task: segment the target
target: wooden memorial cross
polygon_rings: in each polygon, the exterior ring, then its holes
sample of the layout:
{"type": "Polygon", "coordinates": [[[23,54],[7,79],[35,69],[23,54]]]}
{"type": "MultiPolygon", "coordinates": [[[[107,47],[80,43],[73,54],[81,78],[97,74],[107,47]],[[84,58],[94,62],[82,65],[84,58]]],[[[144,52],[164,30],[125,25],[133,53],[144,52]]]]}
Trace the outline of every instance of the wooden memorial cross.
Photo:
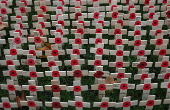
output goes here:
{"type": "Polygon", "coordinates": [[[25,90],[30,91],[30,96],[33,96],[36,101],[37,99],[37,91],[44,91],[43,86],[36,86],[36,84],[35,80],[28,80],[29,85],[22,85],[22,90],[25,90]]]}
{"type": "Polygon", "coordinates": [[[108,5],[110,6],[106,6],[106,11],[112,11],[116,9],[117,8],[119,9],[117,10],[122,10],[123,5],[122,7],[122,5],[117,5],[117,2],[121,2],[119,1],[113,0],[109,0],[112,2],[108,5]]]}
{"type": "MultiPolygon", "coordinates": [[[[11,28],[14,29],[15,29],[15,24],[19,24],[19,26],[18,30],[25,31],[25,30],[22,29],[28,29],[29,27],[28,23],[22,23],[22,22],[21,18],[16,18],[17,20],[16,19],[16,23],[12,24],[11,23],[11,28]]],[[[17,16],[19,17],[19,15],[17,16]]],[[[13,19],[12,17],[11,19],[13,19]]],[[[23,32],[25,33],[27,32],[23,32]]],[[[21,17],[22,17],[22,16],[21,15],[21,17]]],[[[15,19],[15,18],[14,18],[14,19],[15,19]]]]}
{"type": "Polygon", "coordinates": [[[87,0],[87,4],[95,4],[97,2],[99,4],[104,4],[109,3],[109,0],[87,0]]]}
{"type": "MultiPolygon", "coordinates": [[[[49,35],[48,29],[44,29],[42,28],[42,24],[38,24],[37,22],[36,26],[36,30],[32,29],[30,30],[30,34],[36,36],[40,36],[49,35]],[[36,32],[36,33],[35,34],[35,32],[36,32]]],[[[38,18],[39,18],[39,17],[38,16],[38,18]]]]}
{"type": "Polygon", "coordinates": [[[102,77],[106,77],[110,75],[110,72],[108,71],[103,71],[103,66],[96,66],[94,71],[89,71],[89,76],[94,76],[95,78],[95,79],[94,83],[97,84],[98,84],[98,79],[102,79],[102,77]]]}
{"type": "Polygon", "coordinates": [[[155,63],[155,67],[161,67],[161,69],[160,73],[165,73],[167,68],[168,68],[170,64],[169,60],[169,56],[163,56],[162,61],[156,62],[155,63]]]}
{"type": "MultiPolygon", "coordinates": [[[[129,56],[130,55],[130,51],[123,51],[124,49],[124,45],[116,45],[116,50],[110,50],[110,55],[123,56],[129,56]]],[[[112,44],[111,40],[110,41],[112,44]]],[[[124,40],[124,39],[123,38],[123,40],[124,40]]],[[[113,42],[114,42],[114,41],[113,40],[113,42]]]]}
{"type": "Polygon", "coordinates": [[[11,56],[13,55],[5,55],[5,59],[7,60],[0,60],[0,64],[2,65],[6,65],[7,66],[12,65],[19,66],[20,64],[19,60],[16,59],[11,56]]]}
{"type": "Polygon", "coordinates": [[[114,83],[113,85],[113,89],[120,89],[119,100],[120,102],[124,96],[125,98],[127,94],[127,90],[130,89],[135,89],[135,84],[128,84],[128,78],[121,78],[121,83],[114,83]]]}
{"type": "Polygon", "coordinates": [[[129,97],[123,97],[123,102],[116,103],[116,108],[121,107],[123,107],[123,110],[130,110],[131,105],[132,106],[134,106],[138,105],[138,100],[135,100],[131,101],[131,96],[127,96],[129,97]]]}
{"type": "Polygon", "coordinates": [[[81,82],[81,77],[86,76],[90,75],[89,74],[88,70],[81,70],[81,66],[79,65],[75,65],[77,66],[72,66],[72,71],[67,71],[67,76],[74,76],[75,81],[76,80],[80,80],[81,82]]]}
{"type": "Polygon", "coordinates": [[[151,20],[147,20],[147,24],[146,25],[152,26],[152,30],[162,30],[162,27],[164,23],[164,20],[157,20],[159,19],[158,15],[153,15],[153,19],[151,20]]]}
{"type": "Polygon", "coordinates": [[[153,95],[149,95],[147,99],[145,101],[141,101],[139,102],[139,106],[146,106],[145,110],[152,110],[154,105],[160,105],[162,100],[155,100],[155,97],[157,96],[153,95]]]}
{"type": "Polygon", "coordinates": [[[89,38],[89,44],[96,44],[101,43],[108,44],[108,39],[102,39],[102,33],[96,33],[96,38],[89,38]]]}
{"type": "Polygon", "coordinates": [[[124,19],[129,19],[130,21],[134,21],[136,18],[136,16],[141,16],[141,13],[136,13],[136,8],[130,8],[129,14],[124,14],[124,19]]]}
{"type": "Polygon", "coordinates": [[[51,85],[45,85],[45,90],[48,90],[53,92],[53,96],[56,97],[60,97],[60,92],[63,90],[67,90],[67,86],[65,85],[60,85],[60,84],[59,80],[51,80],[51,85]]]}
{"type": "Polygon", "coordinates": [[[9,70],[3,71],[3,76],[10,76],[11,78],[12,81],[13,79],[14,85],[18,85],[18,77],[16,76],[20,76],[23,75],[23,70],[16,70],[15,65],[10,65],[9,64],[8,69],[9,70]]]}
{"type": "Polygon", "coordinates": [[[90,21],[84,21],[84,17],[82,16],[78,16],[78,20],[74,21],[72,21],[72,26],[77,26],[79,22],[80,23],[83,25],[83,27],[92,25],[90,23],[90,21]]]}
{"type": "MultiPolygon", "coordinates": [[[[44,1],[39,0],[38,1],[34,1],[34,5],[37,6],[44,6],[48,5],[51,6],[51,1],[49,0],[42,0],[44,1]]],[[[48,7],[47,6],[47,8],[48,8],[48,7]]],[[[41,9],[41,8],[40,7],[40,9],[41,9]]],[[[35,8],[35,10],[36,10],[36,9],[35,8]]],[[[43,9],[42,8],[42,10],[43,10],[43,9]]]]}
{"type": "Polygon", "coordinates": [[[25,3],[23,2],[19,2],[19,7],[18,8],[14,8],[14,11],[17,12],[19,11],[21,14],[22,15],[27,16],[27,13],[30,12],[31,12],[31,7],[29,7],[25,6],[25,3]]]}
{"type": "Polygon", "coordinates": [[[53,11],[56,11],[56,15],[51,15],[51,20],[53,21],[54,20],[65,19],[69,19],[69,18],[68,14],[63,14],[62,10],[60,9],[56,9],[53,11]],[[60,16],[62,17],[59,17],[60,16]]]}
{"type": "Polygon", "coordinates": [[[159,10],[163,11],[161,13],[161,17],[164,17],[168,19],[169,18],[170,18],[169,14],[170,8],[170,1],[167,0],[166,3],[167,4],[161,5],[161,9],[159,10]]]}
{"type": "Polygon", "coordinates": [[[9,43],[10,49],[4,49],[4,55],[12,55],[13,57],[13,58],[17,59],[17,55],[22,55],[23,53],[23,49],[16,49],[16,45],[13,43],[11,43],[10,45],[9,43]]]}
{"type": "Polygon", "coordinates": [[[88,85],[81,85],[81,80],[76,80],[74,81],[73,82],[73,86],[69,86],[65,87],[67,88],[67,91],[74,91],[74,96],[81,96],[81,91],[88,91],[88,85]]]}
{"type": "Polygon", "coordinates": [[[90,53],[94,53],[96,55],[109,55],[109,50],[108,49],[104,49],[104,43],[97,43],[99,44],[95,44],[95,48],[91,48],[90,51],[90,53]]]}
{"type": "Polygon", "coordinates": [[[127,35],[127,29],[122,29],[121,24],[122,23],[116,23],[115,28],[116,29],[109,29],[108,35],[120,35],[118,34],[123,35],[127,35]]]}
{"type": "Polygon", "coordinates": [[[108,60],[102,60],[102,55],[95,55],[95,60],[88,60],[88,65],[100,66],[103,65],[108,65],[108,60]]]}
{"type": "MultiPolygon", "coordinates": [[[[66,49],[67,54],[78,54],[76,55],[86,54],[86,49],[79,48],[81,47],[80,44],[72,44],[72,48],[74,49],[66,49]]],[[[77,35],[77,34],[76,33],[76,35],[77,35]]],[[[78,33],[78,35],[79,35],[79,34],[78,33]]]]}
{"type": "MultiPolygon", "coordinates": [[[[92,26],[96,26],[97,29],[98,27],[99,26],[100,26],[100,27],[102,30],[104,26],[110,26],[110,21],[104,21],[104,17],[105,18],[103,15],[99,15],[99,18],[95,20],[92,21],[92,26]],[[100,23],[98,24],[96,23],[100,23]],[[100,25],[99,24],[100,24],[102,24],[100,25]]],[[[86,21],[85,20],[85,22],[86,22],[86,21]]],[[[96,32],[96,34],[97,34],[97,33],[96,32]]]]}
{"type": "Polygon", "coordinates": [[[146,26],[147,21],[141,21],[141,16],[136,16],[135,21],[129,21],[129,26],[131,27],[140,25],[138,26],[142,25],[140,26],[146,26]]]}
{"type": "Polygon", "coordinates": [[[59,60],[58,56],[61,55],[65,55],[65,50],[59,50],[58,48],[58,44],[52,44],[51,46],[51,50],[45,50],[45,55],[48,56],[54,56],[54,60],[56,61],[59,60]]]}
{"type": "Polygon", "coordinates": [[[156,37],[154,36],[156,36],[157,38],[158,34],[168,35],[168,30],[164,30],[160,29],[161,30],[150,30],[149,35],[156,37]]]}
{"type": "Polygon", "coordinates": [[[38,17],[41,17],[45,20],[43,21],[47,21],[47,19],[50,19],[50,15],[49,14],[45,14],[42,9],[38,9],[34,11],[37,11],[37,15],[32,15],[32,20],[34,21],[38,20],[38,17]]]}
{"type": "Polygon", "coordinates": [[[53,80],[57,80],[60,81],[59,77],[62,76],[66,76],[66,71],[59,71],[59,67],[57,66],[52,66],[52,71],[45,71],[45,75],[48,76],[54,77],[53,78],[53,80]]]}
{"type": "Polygon", "coordinates": [[[33,54],[27,54],[27,59],[21,59],[21,64],[24,65],[33,66],[37,65],[41,65],[41,59],[36,59],[35,55],[34,57],[33,54]]]}
{"type": "Polygon", "coordinates": [[[129,22],[131,21],[127,20],[123,20],[123,14],[120,13],[118,16],[115,12],[111,13],[113,14],[111,22],[111,26],[113,26],[119,29],[119,28],[122,29],[124,25],[125,26],[129,26],[129,22]],[[118,26],[116,25],[119,24],[118,26]]]}
{"type": "Polygon", "coordinates": [[[28,45],[29,49],[30,50],[23,50],[23,55],[32,54],[35,60],[36,56],[39,57],[37,56],[42,56],[42,51],[39,51],[35,50],[35,45],[28,45]]]}
{"type": "Polygon", "coordinates": [[[12,80],[7,79],[6,82],[7,80],[7,84],[1,84],[1,89],[9,90],[8,91],[10,99],[11,100],[15,100],[16,96],[16,91],[21,91],[22,90],[20,85],[14,85],[14,81],[12,80]]]}
{"type": "MultiPolygon", "coordinates": [[[[117,47],[117,50],[123,50],[124,45],[123,47],[122,45],[124,44],[128,44],[128,39],[122,39],[122,34],[116,34],[114,40],[109,40],[109,45],[117,45],[116,49],[117,47]]],[[[110,49],[110,55],[111,53],[112,49],[111,51],[110,49]]]]}
{"type": "Polygon", "coordinates": [[[151,83],[151,78],[145,78],[144,80],[144,84],[140,84],[136,86],[136,90],[143,90],[142,100],[147,100],[148,97],[150,93],[150,90],[153,89],[157,88],[158,84],[159,83],[151,83]]]}
{"type": "Polygon", "coordinates": [[[50,70],[52,70],[52,67],[55,66],[62,66],[62,62],[60,61],[56,61],[54,60],[54,56],[47,56],[47,58],[48,62],[42,62],[42,67],[50,67],[50,70]]]}
{"type": "Polygon", "coordinates": [[[42,72],[36,72],[36,67],[34,66],[29,66],[29,71],[25,71],[23,72],[23,76],[28,76],[32,79],[30,80],[35,80],[35,81],[38,86],[38,82],[37,78],[40,77],[44,77],[44,73],[42,72]]]}
{"type": "Polygon", "coordinates": [[[93,12],[91,13],[95,12],[96,8],[95,10],[96,7],[100,8],[96,10],[98,10],[104,12],[105,12],[105,6],[100,6],[99,1],[97,2],[93,2],[93,7],[88,7],[88,12],[93,12]]]}
{"type": "MultiPolygon", "coordinates": [[[[64,6],[62,1],[56,0],[58,1],[53,1],[53,6],[55,7],[51,7],[51,11],[56,11],[56,9],[59,9],[63,12],[68,12],[69,10],[69,8],[65,6],[64,6]]],[[[67,2],[69,2],[68,0],[67,2]]]]}
{"type": "Polygon", "coordinates": [[[141,27],[141,25],[137,25],[135,26],[134,27],[134,31],[128,31],[128,36],[137,36],[135,35],[141,36],[141,37],[146,35],[146,30],[141,30],[142,25],[141,27]]]}
{"type": "Polygon", "coordinates": [[[73,19],[78,20],[79,15],[80,16],[83,16],[83,18],[87,18],[87,13],[82,13],[82,9],[78,7],[75,8],[75,13],[71,13],[70,15],[70,19],[73,19]]]}
{"type": "Polygon", "coordinates": [[[53,35],[55,35],[55,32],[59,32],[61,36],[69,34],[69,33],[68,29],[64,29],[64,27],[60,24],[56,24],[56,30],[50,30],[50,34],[53,35]]]}
{"type": "Polygon", "coordinates": [[[128,67],[130,63],[128,62],[123,62],[123,56],[116,56],[116,61],[114,62],[109,62],[109,67],[116,67],[116,70],[115,70],[117,73],[117,69],[120,68],[124,67],[128,67]]]}
{"type": "Polygon", "coordinates": [[[167,89],[166,98],[167,99],[169,99],[170,97],[170,77],[168,82],[162,82],[161,84],[161,88],[166,88],[167,89]]]}
{"type": "Polygon", "coordinates": [[[150,1],[146,0],[142,0],[138,2],[140,3],[139,4],[149,5],[149,3],[153,1],[155,5],[156,0],[152,0],[150,1]]]}
{"type": "Polygon", "coordinates": [[[111,76],[113,78],[117,78],[117,80],[115,80],[119,83],[120,83],[122,78],[131,78],[131,73],[125,73],[125,68],[118,68],[118,72],[116,73],[111,73],[110,77],[111,76]]]}
{"type": "Polygon", "coordinates": [[[38,0],[40,1],[34,1],[34,4],[39,6],[35,6],[35,10],[38,12],[38,11],[42,11],[44,15],[45,14],[47,13],[45,12],[50,12],[51,11],[51,1],[49,0],[42,0],[44,1],[38,0]],[[46,6],[46,5],[50,5],[50,6],[46,6]]]}
{"type": "Polygon", "coordinates": [[[101,102],[95,102],[93,103],[93,107],[100,107],[100,110],[107,110],[109,106],[110,107],[116,107],[116,102],[109,102],[109,97],[102,97],[102,98],[101,102]]]}
{"type": "Polygon", "coordinates": [[[147,56],[145,55],[150,55],[151,54],[151,50],[145,50],[146,46],[147,45],[140,45],[139,48],[139,50],[132,50],[131,55],[136,55],[137,57],[138,62],[140,58],[140,57],[147,56]]]}
{"type": "MultiPolygon", "coordinates": [[[[38,48],[42,48],[43,47],[45,42],[47,42],[47,37],[40,37],[39,32],[38,31],[34,31],[34,37],[28,37],[28,42],[34,42],[35,44],[35,49],[38,48]]],[[[41,52],[37,51],[36,50],[37,54],[40,53],[42,54],[42,50],[41,52]]]]}
{"type": "Polygon", "coordinates": [[[113,84],[105,84],[105,79],[98,79],[98,84],[92,85],[91,86],[91,90],[98,90],[99,91],[99,95],[98,93],[100,99],[103,97],[105,97],[105,91],[108,90],[112,90],[113,88],[113,84]]]}
{"type": "Polygon", "coordinates": [[[5,110],[12,110],[12,108],[18,108],[18,106],[16,102],[10,102],[8,97],[1,97],[2,103],[0,103],[0,108],[3,108],[5,110]]]}
{"type": "Polygon", "coordinates": [[[108,29],[103,29],[102,23],[98,23],[97,21],[96,25],[96,29],[90,29],[90,34],[98,34],[96,33],[108,34],[108,29]]]}
{"type": "Polygon", "coordinates": [[[76,108],[76,110],[83,110],[83,106],[84,107],[90,108],[90,103],[88,102],[83,102],[83,97],[79,96],[75,96],[75,101],[68,100],[68,105],[71,106],[75,106],[76,108]]]}
{"type": "Polygon", "coordinates": [[[23,30],[23,27],[21,30],[21,25],[19,24],[14,24],[14,26],[15,30],[11,31],[8,32],[10,32],[10,36],[18,37],[14,34],[19,33],[19,36],[22,37],[24,35],[28,35],[28,34],[27,30],[23,30]]]}
{"type": "Polygon", "coordinates": [[[164,82],[168,82],[170,77],[170,68],[168,68],[167,67],[166,72],[162,72],[162,73],[158,75],[158,79],[164,79],[164,82]]]}
{"type": "Polygon", "coordinates": [[[54,6],[58,4],[58,2],[61,2],[62,7],[63,6],[71,3],[69,2],[71,1],[65,0],[55,0],[57,1],[53,1],[53,4],[54,6]]]}
{"type": "MultiPolygon", "coordinates": [[[[69,39],[69,44],[73,44],[71,45],[76,44],[78,44],[78,48],[82,48],[82,45],[87,44],[88,44],[88,39],[83,39],[83,34],[79,33],[75,33],[75,39],[69,39]]],[[[82,28],[80,28],[76,30],[79,31],[79,29],[83,29],[82,28]]],[[[83,31],[85,30],[81,30],[83,31]]],[[[71,29],[71,31],[72,31],[72,30],[71,29]]]]}
{"type": "MultiPolygon", "coordinates": [[[[119,17],[123,17],[124,15],[124,13],[119,13],[118,10],[119,12],[119,7],[118,9],[117,5],[113,5],[113,7],[111,7],[112,9],[113,10],[106,13],[106,17],[112,18],[112,20],[117,20],[118,18],[119,17]]],[[[120,18],[119,18],[120,20],[124,20],[120,18]]],[[[117,2],[117,1],[116,0],[116,2],[117,2]]]]}
{"type": "Polygon", "coordinates": [[[26,96],[26,100],[28,101],[20,101],[21,106],[28,106],[29,108],[29,110],[38,110],[39,107],[43,106],[42,102],[40,101],[33,101],[36,99],[32,96],[26,96]]]}
{"type": "Polygon", "coordinates": [[[17,6],[21,5],[19,3],[23,2],[24,4],[24,6],[28,6],[33,5],[31,0],[23,0],[19,1],[16,1],[16,6],[17,6]]]}
{"type": "Polygon", "coordinates": [[[45,102],[45,106],[50,107],[54,108],[52,109],[55,110],[60,110],[64,107],[68,107],[68,102],[60,102],[60,98],[58,97],[52,97],[52,102],[46,101],[45,102]]]}
{"type": "MultiPolygon", "coordinates": [[[[82,38],[83,38],[84,34],[89,34],[90,32],[89,33],[89,28],[84,29],[83,23],[77,23],[77,29],[71,29],[71,34],[80,34],[77,36],[75,35],[75,37],[78,37],[79,39],[79,37],[82,38]]],[[[88,43],[88,42],[87,41],[87,43],[88,43]]]]}
{"type": "MultiPolygon", "coordinates": [[[[28,21],[28,16],[25,16],[21,14],[22,13],[17,11],[16,14],[16,16],[10,16],[11,20],[12,21],[16,21],[16,23],[22,23],[24,21],[28,21]]],[[[24,22],[24,24],[25,24],[25,23],[24,22]]],[[[24,25],[23,26],[24,28],[24,25]]],[[[22,26],[21,25],[21,27],[22,27],[22,26]]]]}
{"type": "Polygon", "coordinates": [[[6,7],[7,5],[7,7],[12,5],[12,0],[7,1],[1,0],[1,3],[5,4],[6,7]]]}
{"type": "Polygon", "coordinates": [[[12,9],[8,8],[5,3],[2,3],[1,1],[0,6],[0,15],[3,16],[9,14],[13,13],[12,12],[12,9]]]}
{"type": "Polygon", "coordinates": [[[70,3],[70,5],[74,5],[74,7],[69,7],[69,11],[71,12],[75,12],[76,8],[80,8],[82,12],[83,11],[87,11],[86,8],[86,6],[83,6],[82,3],[85,4],[87,2],[84,0],[71,0],[70,3]]]}
{"type": "Polygon", "coordinates": [[[42,17],[38,17],[38,22],[34,23],[33,24],[34,29],[36,26],[37,28],[37,24],[41,24],[41,27],[42,29],[47,27],[51,27],[51,23],[49,22],[44,22],[44,19],[42,17]]]}
{"type": "Polygon", "coordinates": [[[129,0],[129,4],[127,6],[123,6],[122,10],[123,8],[123,11],[130,11],[131,8],[135,8],[137,12],[138,11],[140,10],[140,5],[135,5],[135,0],[129,0]]]}
{"type": "Polygon", "coordinates": [[[149,73],[149,68],[144,68],[146,69],[141,69],[141,73],[135,74],[134,76],[134,80],[141,80],[141,83],[144,83],[144,79],[147,78],[151,78],[151,79],[155,78],[155,73],[149,73]]]}

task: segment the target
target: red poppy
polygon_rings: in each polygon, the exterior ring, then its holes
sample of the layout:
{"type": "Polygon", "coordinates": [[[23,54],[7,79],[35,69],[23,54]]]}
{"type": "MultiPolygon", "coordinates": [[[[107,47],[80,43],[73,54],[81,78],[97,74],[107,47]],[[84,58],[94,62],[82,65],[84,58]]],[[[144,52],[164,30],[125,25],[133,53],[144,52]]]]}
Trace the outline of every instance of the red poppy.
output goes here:
{"type": "Polygon", "coordinates": [[[62,107],[60,103],[61,102],[52,102],[52,107],[55,108],[61,108],[62,107]]]}
{"type": "Polygon", "coordinates": [[[143,86],[143,90],[150,90],[151,89],[151,85],[149,84],[144,84],[143,86]]]}
{"type": "Polygon", "coordinates": [[[6,7],[8,5],[6,1],[2,1],[0,2],[5,4],[6,7]]]}
{"type": "Polygon", "coordinates": [[[96,54],[101,55],[105,52],[104,51],[102,48],[97,48],[96,50],[96,54]]]}
{"type": "Polygon", "coordinates": [[[116,45],[122,45],[122,39],[117,39],[115,42],[116,45]]]}
{"type": "Polygon", "coordinates": [[[154,104],[154,100],[148,100],[146,104],[148,106],[153,106],[154,104]]]}
{"type": "Polygon", "coordinates": [[[125,101],[127,102],[123,102],[122,106],[125,107],[127,107],[131,106],[131,102],[129,101],[125,101]]]}
{"type": "Polygon", "coordinates": [[[117,20],[117,23],[120,23],[122,27],[124,24],[123,20],[117,20]]]}
{"type": "Polygon", "coordinates": [[[57,14],[56,16],[56,20],[58,20],[58,16],[62,15],[63,14],[57,14]]]}
{"type": "Polygon", "coordinates": [[[141,44],[141,40],[135,40],[134,45],[135,46],[140,46],[141,44]]]}
{"type": "Polygon", "coordinates": [[[73,59],[72,61],[71,59],[71,65],[72,65],[75,66],[73,65],[78,65],[79,63],[77,59],[73,59]]]}
{"type": "Polygon", "coordinates": [[[58,50],[52,50],[51,53],[52,56],[58,56],[59,54],[58,50]]]}
{"type": "Polygon", "coordinates": [[[79,28],[79,30],[78,28],[76,33],[84,34],[84,29],[79,28]]]}
{"type": "Polygon", "coordinates": [[[101,77],[105,74],[101,71],[96,71],[96,73],[94,73],[94,77],[99,78],[103,78],[101,77]]]}
{"type": "Polygon", "coordinates": [[[121,34],[121,29],[115,29],[114,31],[114,35],[119,34],[121,34]]]}
{"type": "Polygon", "coordinates": [[[95,33],[102,33],[102,29],[96,29],[95,33]]]}
{"type": "Polygon", "coordinates": [[[37,32],[38,30],[41,37],[43,35],[43,31],[40,29],[36,29],[37,32]]]}
{"type": "Polygon", "coordinates": [[[150,0],[145,0],[144,3],[145,5],[149,5],[150,0]]]}
{"type": "Polygon", "coordinates": [[[102,39],[101,38],[97,38],[95,41],[95,44],[102,43],[102,39]]]}
{"type": "Polygon", "coordinates": [[[164,76],[164,79],[169,79],[170,77],[170,73],[166,73],[164,76]]]}
{"type": "Polygon", "coordinates": [[[134,36],[139,35],[141,35],[141,31],[137,30],[134,32],[134,36]]]}
{"type": "Polygon", "coordinates": [[[33,78],[37,77],[37,73],[35,72],[30,72],[30,77],[34,77],[33,78]]]}
{"type": "Polygon", "coordinates": [[[115,6],[116,9],[117,5],[112,5],[111,8],[111,10],[112,12],[115,6]]]}
{"type": "Polygon", "coordinates": [[[61,74],[57,71],[52,71],[52,76],[55,77],[59,77],[60,75],[61,74]]]}
{"type": "Polygon", "coordinates": [[[41,43],[41,41],[40,37],[34,37],[34,42],[37,43],[41,43]]]}
{"type": "Polygon", "coordinates": [[[44,15],[43,14],[39,14],[38,17],[43,17],[44,19],[44,15]]]}
{"type": "Polygon", "coordinates": [[[65,22],[61,20],[57,22],[59,23],[57,24],[61,24],[61,26],[62,26],[66,25],[63,23],[65,22]]]}
{"type": "Polygon", "coordinates": [[[130,19],[135,19],[136,18],[136,14],[134,13],[130,13],[129,18],[130,19]]]}
{"type": "Polygon", "coordinates": [[[129,1],[131,0],[126,0],[126,4],[129,5],[129,1]]]}
{"type": "Polygon", "coordinates": [[[72,52],[72,54],[75,54],[80,55],[80,50],[78,49],[73,49],[72,52]]]}
{"type": "Polygon", "coordinates": [[[84,21],[78,21],[78,23],[82,23],[83,26],[85,26],[85,25],[84,21]]]}
{"type": "Polygon", "coordinates": [[[58,6],[57,9],[61,9],[62,13],[64,11],[62,6],[58,6]]]}
{"type": "Polygon", "coordinates": [[[62,5],[66,4],[64,2],[64,0],[57,0],[62,2],[62,5]]]}
{"type": "Polygon", "coordinates": [[[97,22],[102,24],[103,27],[104,25],[104,21],[99,21],[97,22]]]}
{"type": "Polygon", "coordinates": [[[76,92],[80,92],[82,90],[81,87],[82,86],[74,86],[73,91],[76,92]]]}
{"type": "Polygon", "coordinates": [[[10,70],[9,73],[9,75],[15,77],[13,76],[17,76],[17,72],[14,70],[10,70]]]}
{"type": "Polygon", "coordinates": [[[39,22],[40,25],[41,23],[42,28],[45,28],[45,23],[43,22],[39,22]]]}
{"type": "Polygon", "coordinates": [[[128,84],[124,83],[123,82],[120,86],[120,89],[124,90],[128,89],[128,84]]]}
{"type": "Polygon", "coordinates": [[[35,107],[36,105],[34,101],[27,101],[27,105],[30,107],[35,107]]]}
{"type": "Polygon", "coordinates": [[[76,101],[75,104],[76,107],[83,107],[83,103],[78,101],[76,101]]]}
{"type": "Polygon", "coordinates": [[[97,2],[99,0],[92,0],[92,2],[97,2]]]}
{"type": "Polygon", "coordinates": [[[7,60],[6,63],[6,65],[14,65],[13,61],[11,60],[7,60]]]}
{"type": "Polygon", "coordinates": [[[22,36],[22,34],[21,30],[15,30],[15,32],[19,32],[20,36],[22,36]]]}
{"type": "Polygon", "coordinates": [[[134,23],[135,27],[137,25],[141,25],[141,21],[135,21],[135,25],[134,23]]]}
{"type": "Polygon", "coordinates": [[[22,16],[18,15],[17,14],[16,18],[21,18],[22,21],[22,16]]]}
{"type": "Polygon", "coordinates": [[[56,44],[58,44],[62,43],[62,39],[60,38],[55,38],[55,40],[54,40],[56,44]]]}
{"type": "Polygon", "coordinates": [[[159,55],[166,55],[166,51],[167,50],[163,49],[159,51],[159,55]]]}
{"type": "Polygon", "coordinates": [[[145,62],[141,62],[136,66],[141,69],[142,69],[146,67],[147,65],[147,63],[145,62]]]}
{"type": "Polygon", "coordinates": [[[118,68],[124,67],[123,66],[123,62],[116,62],[116,65],[114,65],[118,68]]]}
{"type": "Polygon", "coordinates": [[[19,24],[21,30],[22,28],[23,30],[23,26],[22,23],[16,23],[19,24]]]}
{"type": "Polygon", "coordinates": [[[73,76],[76,77],[82,77],[83,75],[81,70],[76,70],[73,72],[73,76]]]}
{"type": "Polygon", "coordinates": [[[170,17],[170,11],[167,11],[166,14],[169,19],[170,17]]]}
{"type": "Polygon", "coordinates": [[[100,14],[99,12],[95,12],[93,16],[94,19],[98,19],[100,14]]]}
{"type": "Polygon", "coordinates": [[[138,56],[142,56],[145,55],[145,50],[139,50],[137,54],[138,56]]]}
{"type": "Polygon", "coordinates": [[[74,42],[76,44],[82,44],[82,40],[80,38],[76,38],[74,42]]]}
{"type": "Polygon", "coordinates": [[[118,77],[120,79],[125,77],[125,74],[123,73],[118,73],[117,75],[117,79],[118,77]]]}
{"type": "Polygon", "coordinates": [[[163,40],[161,39],[157,39],[156,41],[156,45],[162,45],[163,44],[163,40]]]}
{"type": "Polygon", "coordinates": [[[80,6],[76,6],[75,8],[82,8],[80,6]]]}
{"type": "Polygon", "coordinates": [[[36,56],[36,51],[34,50],[29,50],[29,52],[27,53],[34,55],[32,56],[36,56]]]}
{"type": "Polygon", "coordinates": [[[116,56],[123,56],[123,51],[121,50],[117,50],[116,52],[116,56]]]}
{"type": "Polygon", "coordinates": [[[34,92],[37,90],[36,87],[37,86],[29,86],[29,91],[34,92]]]}
{"type": "Polygon", "coordinates": [[[27,1],[25,0],[21,0],[21,2],[23,2],[26,7],[27,5],[27,1]]]}
{"type": "Polygon", "coordinates": [[[152,19],[154,18],[152,17],[156,14],[154,13],[149,13],[149,18],[152,19]]]}
{"type": "Polygon", "coordinates": [[[118,16],[118,12],[113,12],[112,14],[112,18],[117,18],[118,16]]]}
{"type": "Polygon", "coordinates": [[[101,60],[95,60],[94,63],[95,66],[99,66],[103,64],[102,63],[101,60]]]}
{"type": "Polygon", "coordinates": [[[15,91],[15,86],[13,85],[9,85],[8,84],[7,89],[11,91],[15,91]]]}
{"type": "Polygon", "coordinates": [[[105,108],[109,106],[108,102],[102,102],[100,105],[100,107],[105,108]]]}
{"type": "Polygon", "coordinates": [[[99,84],[98,86],[98,90],[102,90],[100,91],[105,90],[106,90],[106,88],[105,84],[99,84]]]}
{"type": "Polygon", "coordinates": [[[35,61],[32,59],[28,59],[27,62],[28,65],[35,65],[35,61]]]}
{"type": "Polygon", "coordinates": [[[155,34],[156,36],[161,33],[162,33],[162,30],[156,30],[155,34]]]}
{"type": "Polygon", "coordinates": [[[3,104],[2,102],[2,107],[5,108],[11,108],[11,107],[10,103],[6,102],[4,102],[3,104]]]}
{"type": "Polygon", "coordinates": [[[112,0],[109,0],[109,3],[112,3],[112,0]]]}
{"type": "Polygon", "coordinates": [[[41,8],[43,12],[46,12],[47,10],[46,6],[40,6],[40,10],[41,8]]]}
{"type": "Polygon", "coordinates": [[[128,10],[129,12],[131,8],[136,8],[132,5],[131,4],[128,8],[128,10]]]}
{"type": "Polygon", "coordinates": [[[7,10],[5,8],[1,8],[1,14],[7,14],[7,10]]]}
{"type": "Polygon", "coordinates": [[[56,66],[56,63],[54,61],[50,61],[49,63],[48,61],[48,65],[49,67],[56,66]]]}
{"type": "Polygon", "coordinates": [[[19,8],[21,13],[26,13],[26,8],[25,7],[21,7],[19,8]]]}
{"type": "Polygon", "coordinates": [[[56,32],[60,32],[60,35],[63,35],[63,30],[61,29],[57,29],[56,32]]]}
{"type": "Polygon", "coordinates": [[[143,81],[144,79],[149,77],[149,75],[147,74],[143,74],[142,73],[141,78],[143,81]]]}
{"type": "Polygon", "coordinates": [[[83,15],[81,14],[83,13],[76,13],[75,15],[75,19],[78,20],[78,17],[83,15]]]}
{"type": "Polygon", "coordinates": [[[167,0],[162,0],[162,3],[166,4],[167,2],[167,0]]]}
{"type": "Polygon", "coordinates": [[[52,92],[60,92],[61,90],[61,88],[57,85],[52,85],[51,88],[52,92]]]}
{"type": "Polygon", "coordinates": [[[10,55],[17,55],[17,50],[15,49],[10,49],[10,55]]]}
{"type": "Polygon", "coordinates": [[[158,21],[159,20],[153,20],[152,22],[152,26],[157,26],[159,24],[158,21]]]}
{"type": "Polygon", "coordinates": [[[161,67],[168,67],[169,66],[169,62],[167,61],[163,61],[161,65],[161,67]]]}

